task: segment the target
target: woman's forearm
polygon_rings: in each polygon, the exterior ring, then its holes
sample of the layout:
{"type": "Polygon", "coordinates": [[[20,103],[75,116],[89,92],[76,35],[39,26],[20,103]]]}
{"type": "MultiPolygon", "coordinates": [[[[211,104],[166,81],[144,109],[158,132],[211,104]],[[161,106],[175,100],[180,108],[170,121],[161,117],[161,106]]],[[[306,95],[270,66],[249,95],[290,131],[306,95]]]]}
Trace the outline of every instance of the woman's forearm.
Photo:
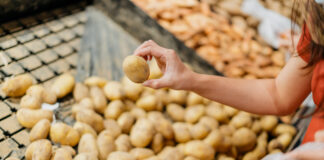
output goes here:
{"type": "Polygon", "coordinates": [[[249,80],[228,78],[217,76],[205,75],[201,74],[193,73],[191,80],[186,82],[188,87],[187,89],[195,92],[209,99],[231,106],[241,110],[257,114],[269,114],[282,115],[287,114],[291,111],[285,105],[280,102],[280,98],[278,97],[276,88],[275,79],[255,80],[249,80]]]}

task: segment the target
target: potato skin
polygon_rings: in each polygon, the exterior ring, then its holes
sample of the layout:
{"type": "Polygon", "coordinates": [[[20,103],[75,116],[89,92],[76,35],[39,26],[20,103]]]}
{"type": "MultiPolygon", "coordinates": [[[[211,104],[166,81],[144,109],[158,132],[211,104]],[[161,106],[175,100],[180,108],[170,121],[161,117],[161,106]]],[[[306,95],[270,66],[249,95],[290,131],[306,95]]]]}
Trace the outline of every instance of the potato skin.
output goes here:
{"type": "Polygon", "coordinates": [[[128,135],[124,134],[121,135],[120,134],[116,140],[115,139],[116,150],[118,151],[122,151],[127,152],[132,149],[131,140],[130,142],[130,137],[128,135]]]}
{"type": "Polygon", "coordinates": [[[104,113],[106,119],[116,119],[114,120],[118,119],[118,118],[126,109],[125,104],[120,100],[113,100],[115,101],[111,101],[108,105],[104,113]]]}
{"type": "Polygon", "coordinates": [[[99,153],[100,160],[106,160],[109,154],[114,151],[116,150],[116,146],[114,142],[114,138],[110,135],[110,133],[104,130],[98,135],[97,142],[99,153]]]}
{"type": "Polygon", "coordinates": [[[173,103],[169,104],[167,106],[167,112],[169,116],[170,116],[172,120],[180,122],[184,121],[185,117],[184,119],[185,115],[185,109],[181,106],[177,104],[173,103]]]}
{"type": "Polygon", "coordinates": [[[60,122],[53,124],[50,130],[50,137],[53,142],[63,144],[61,145],[66,145],[73,146],[77,145],[80,139],[80,136],[78,131],[74,129],[70,126],[66,124],[60,122]]]}
{"type": "Polygon", "coordinates": [[[175,141],[179,143],[183,143],[187,142],[191,140],[191,135],[187,124],[185,123],[179,122],[175,122],[177,123],[174,123],[172,127],[173,127],[174,134],[175,138],[175,141]]]}
{"type": "Polygon", "coordinates": [[[136,160],[136,158],[134,156],[127,152],[119,151],[115,151],[117,152],[112,152],[107,159],[108,160],[136,160]]]}
{"type": "Polygon", "coordinates": [[[55,160],[72,160],[72,156],[70,152],[64,148],[60,148],[56,150],[54,155],[52,159],[55,160]]]}
{"type": "Polygon", "coordinates": [[[184,159],[184,155],[178,148],[172,147],[166,147],[158,154],[158,158],[160,158],[162,160],[182,160],[184,159]]]}
{"type": "Polygon", "coordinates": [[[119,117],[117,121],[118,124],[121,128],[123,133],[129,133],[134,122],[135,122],[135,118],[132,114],[128,112],[123,112],[125,113],[122,113],[119,117]]]}
{"type": "Polygon", "coordinates": [[[79,122],[75,122],[73,126],[73,129],[77,130],[79,132],[80,138],[83,134],[87,133],[91,134],[95,137],[97,137],[97,134],[95,130],[89,125],[85,123],[79,122]]]}
{"type": "Polygon", "coordinates": [[[139,119],[135,124],[132,129],[130,133],[130,139],[133,146],[138,147],[145,147],[150,143],[153,138],[154,134],[154,126],[152,122],[146,119],[139,119]]]}
{"type": "Polygon", "coordinates": [[[104,129],[103,118],[98,114],[92,110],[88,109],[84,109],[77,112],[76,117],[76,119],[77,121],[85,123],[89,125],[95,129],[97,133],[103,130],[104,129]]]}
{"type": "Polygon", "coordinates": [[[58,77],[54,82],[51,88],[51,92],[52,91],[56,94],[57,98],[61,98],[65,96],[71,92],[72,92],[73,89],[75,84],[75,80],[73,76],[71,74],[65,73],[58,77]]]}
{"type": "Polygon", "coordinates": [[[294,136],[297,132],[296,128],[290,125],[286,124],[278,124],[275,128],[272,133],[274,133],[272,134],[276,136],[286,133],[292,134],[290,135],[294,136]]]}
{"type": "Polygon", "coordinates": [[[142,83],[148,79],[150,74],[150,70],[148,65],[146,61],[141,57],[133,55],[130,55],[125,58],[123,62],[123,70],[126,76],[132,81],[136,83],[142,83]]]}
{"type": "Polygon", "coordinates": [[[186,155],[195,157],[199,159],[209,160],[213,160],[214,156],[215,156],[215,152],[213,148],[209,145],[203,142],[204,141],[195,140],[187,143],[185,147],[185,153],[186,155]]]}
{"type": "Polygon", "coordinates": [[[88,87],[85,85],[81,83],[76,83],[76,84],[73,90],[73,96],[76,102],[80,102],[83,99],[90,96],[88,87]]]}
{"type": "Polygon", "coordinates": [[[19,75],[12,78],[6,79],[2,87],[2,90],[7,96],[12,97],[18,97],[24,95],[28,88],[33,85],[33,79],[30,75],[24,74],[20,75],[19,75]]]}
{"type": "Polygon", "coordinates": [[[106,79],[100,77],[94,76],[90,77],[88,77],[84,82],[84,84],[90,87],[91,86],[97,86],[101,88],[102,88],[106,85],[107,81],[106,79]]]}
{"type": "Polygon", "coordinates": [[[37,140],[33,142],[28,146],[26,150],[25,155],[26,160],[50,160],[52,153],[52,145],[50,141],[46,139],[40,139],[42,140],[37,140]]]}
{"type": "Polygon", "coordinates": [[[247,128],[243,127],[235,131],[232,138],[233,143],[240,152],[246,152],[252,150],[256,143],[256,134],[251,130],[247,128]]]}
{"type": "Polygon", "coordinates": [[[105,96],[110,100],[119,100],[123,98],[125,93],[124,92],[123,87],[121,83],[116,81],[111,81],[109,82],[105,85],[103,89],[104,91],[105,96]]]}
{"type": "Polygon", "coordinates": [[[78,154],[83,153],[91,153],[96,155],[97,157],[99,154],[99,152],[96,139],[95,138],[93,135],[87,133],[83,135],[82,136],[78,145],[78,154]]]}
{"type": "Polygon", "coordinates": [[[51,125],[49,120],[47,119],[43,119],[36,123],[36,124],[31,130],[29,134],[29,140],[32,142],[36,140],[42,139],[46,139],[49,133],[51,125]]]}
{"type": "Polygon", "coordinates": [[[53,116],[53,112],[48,110],[40,110],[42,109],[35,110],[24,108],[20,108],[22,109],[19,109],[16,115],[17,115],[18,122],[23,126],[27,128],[32,128],[36,123],[42,119],[49,119],[47,120],[52,121],[53,116]]]}
{"type": "Polygon", "coordinates": [[[262,128],[264,131],[268,131],[268,132],[273,130],[276,126],[278,123],[278,118],[274,116],[265,116],[261,117],[261,122],[260,120],[262,128]]]}
{"type": "Polygon", "coordinates": [[[186,109],[185,120],[186,122],[190,123],[194,123],[198,122],[201,117],[205,114],[205,107],[202,105],[194,105],[196,106],[192,106],[186,109]]]}
{"type": "Polygon", "coordinates": [[[139,99],[137,100],[136,105],[136,106],[145,110],[146,111],[150,111],[155,110],[158,103],[157,97],[153,95],[146,95],[148,96],[143,96],[139,99]]]}
{"type": "Polygon", "coordinates": [[[105,96],[103,92],[99,87],[95,86],[94,86],[90,88],[90,93],[94,106],[94,110],[99,113],[103,114],[104,113],[107,106],[107,101],[105,96]]]}
{"type": "Polygon", "coordinates": [[[156,133],[153,138],[151,145],[152,150],[156,153],[160,152],[163,148],[164,146],[164,139],[162,134],[160,133],[156,133]]]}
{"type": "Polygon", "coordinates": [[[115,120],[110,119],[106,119],[105,121],[104,119],[104,126],[106,131],[110,131],[109,132],[113,138],[117,138],[120,134],[121,136],[122,130],[121,128],[115,120]]]}
{"type": "Polygon", "coordinates": [[[21,108],[38,109],[40,109],[42,104],[41,98],[39,97],[33,96],[26,94],[28,95],[26,95],[21,98],[20,105],[21,108]]]}
{"type": "Polygon", "coordinates": [[[96,153],[84,152],[86,153],[79,153],[79,154],[75,156],[73,160],[98,160],[97,155],[96,153]]]}
{"type": "Polygon", "coordinates": [[[129,153],[135,157],[136,159],[137,160],[143,160],[150,157],[154,156],[154,152],[150,149],[146,148],[133,148],[129,153]]]}

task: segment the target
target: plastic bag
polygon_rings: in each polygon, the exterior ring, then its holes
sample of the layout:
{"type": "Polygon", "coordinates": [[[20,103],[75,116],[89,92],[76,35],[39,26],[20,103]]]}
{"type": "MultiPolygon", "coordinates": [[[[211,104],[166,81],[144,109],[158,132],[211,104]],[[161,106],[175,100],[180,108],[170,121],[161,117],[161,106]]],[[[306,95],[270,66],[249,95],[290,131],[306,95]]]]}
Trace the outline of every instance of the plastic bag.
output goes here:
{"type": "MultiPolygon", "coordinates": [[[[273,47],[275,48],[279,48],[280,44],[280,35],[290,30],[291,30],[291,20],[275,12],[265,8],[257,1],[259,0],[244,0],[241,7],[242,12],[243,12],[261,21],[258,27],[258,31],[261,37],[269,44],[273,47]]],[[[301,30],[296,26],[298,25],[293,25],[296,27],[292,29],[296,32],[298,32],[301,30]]]]}

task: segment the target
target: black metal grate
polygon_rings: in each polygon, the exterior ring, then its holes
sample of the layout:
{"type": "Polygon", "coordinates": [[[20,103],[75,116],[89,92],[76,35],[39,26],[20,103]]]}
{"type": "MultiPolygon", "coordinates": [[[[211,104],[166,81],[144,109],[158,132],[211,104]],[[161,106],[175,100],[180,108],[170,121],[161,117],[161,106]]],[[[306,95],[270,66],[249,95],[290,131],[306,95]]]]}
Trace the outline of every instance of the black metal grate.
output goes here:
{"type": "MultiPolygon", "coordinates": [[[[5,78],[14,75],[26,73],[31,75],[35,80],[35,82],[43,84],[47,86],[59,75],[67,71],[75,73],[77,58],[77,53],[80,47],[80,41],[84,31],[84,24],[87,19],[84,10],[87,4],[82,2],[73,5],[44,12],[34,15],[5,23],[0,25],[0,88],[5,78]]],[[[29,142],[28,131],[18,124],[15,113],[19,107],[19,100],[6,97],[0,90],[0,160],[11,156],[23,159],[25,149],[29,142]]]]}

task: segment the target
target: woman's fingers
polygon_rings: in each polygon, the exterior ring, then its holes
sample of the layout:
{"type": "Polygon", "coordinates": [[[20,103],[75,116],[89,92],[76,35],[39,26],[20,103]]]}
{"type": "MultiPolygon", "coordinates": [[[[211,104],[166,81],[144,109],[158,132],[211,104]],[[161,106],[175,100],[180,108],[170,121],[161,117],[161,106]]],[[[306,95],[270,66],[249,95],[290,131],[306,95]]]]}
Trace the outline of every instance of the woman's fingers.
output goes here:
{"type": "Polygon", "coordinates": [[[152,88],[157,89],[168,87],[170,87],[170,83],[169,85],[170,82],[163,77],[159,79],[154,79],[148,80],[143,83],[144,86],[152,88]]]}
{"type": "Polygon", "coordinates": [[[317,131],[314,136],[315,137],[315,141],[318,142],[324,142],[324,130],[319,130],[321,131],[317,131]]]}

